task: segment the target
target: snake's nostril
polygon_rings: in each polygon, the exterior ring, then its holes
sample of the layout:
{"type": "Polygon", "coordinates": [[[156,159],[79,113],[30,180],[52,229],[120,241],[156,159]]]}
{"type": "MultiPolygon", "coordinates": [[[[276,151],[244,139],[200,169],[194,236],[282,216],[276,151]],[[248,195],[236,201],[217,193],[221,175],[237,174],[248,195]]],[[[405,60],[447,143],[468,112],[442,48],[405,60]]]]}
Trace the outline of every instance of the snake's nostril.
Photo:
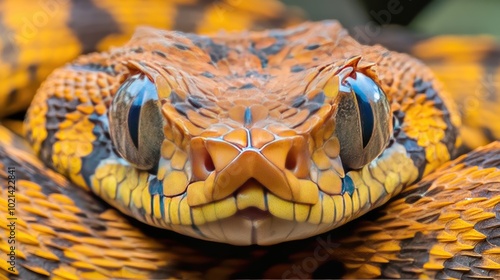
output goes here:
{"type": "Polygon", "coordinates": [[[295,149],[291,149],[288,153],[285,162],[285,168],[292,171],[296,169],[297,165],[297,153],[295,149]]]}
{"type": "Polygon", "coordinates": [[[310,161],[310,156],[307,141],[302,137],[294,137],[292,146],[288,152],[285,161],[285,168],[290,171],[299,178],[303,178],[307,177],[309,173],[310,161]]]}
{"type": "Polygon", "coordinates": [[[211,172],[215,170],[215,167],[213,161],[211,157],[208,153],[207,151],[207,155],[206,153],[204,164],[205,164],[205,169],[209,172],[211,172]]]}
{"type": "Polygon", "coordinates": [[[199,138],[196,138],[191,141],[191,155],[192,169],[193,175],[195,180],[205,180],[211,172],[215,170],[215,166],[211,156],[208,151],[204,144],[203,140],[199,138]]]}

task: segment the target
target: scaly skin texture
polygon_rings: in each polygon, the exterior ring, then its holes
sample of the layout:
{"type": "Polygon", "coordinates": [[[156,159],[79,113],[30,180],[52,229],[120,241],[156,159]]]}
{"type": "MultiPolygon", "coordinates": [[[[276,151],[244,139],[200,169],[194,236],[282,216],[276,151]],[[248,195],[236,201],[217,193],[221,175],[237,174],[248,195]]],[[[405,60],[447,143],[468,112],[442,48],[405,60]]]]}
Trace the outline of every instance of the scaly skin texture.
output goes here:
{"type": "MultiPolygon", "coordinates": [[[[18,207],[16,211],[17,223],[16,253],[18,271],[10,275],[5,264],[0,271],[4,279],[17,279],[17,275],[22,275],[22,279],[45,279],[46,275],[56,279],[102,278],[158,279],[175,278],[204,279],[241,278],[377,278],[396,278],[481,276],[495,280],[498,264],[494,231],[498,223],[497,217],[493,215],[498,199],[495,186],[499,184],[500,172],[498,156],[500,143],[496,142],[447,164],[399,196],[397,200],[382,207],[359,221],[310,239],[295,241],[268,247],[237,247],[187,238],[168,231],[161,232],[125,218],[95,197],[73,185],[63,177],[46,168],[32,153],[22,139],[2,128],[0,132],[1,145],[0,154],[2,171],[11,166],[16,167],[18,207]],[[420,203],[433,209],[423,217],[414,206],[420,203]],[[444,203],[434,196],[441,191],[446,198],[444,203]],[[482,225],[477,229],[470,228],[472,224],[482,225]],[[458,195],[463,188],[468,191],[458,195]],[[489,186],[487,193],[482,186],[489,186]]],[[[4,226],[0,234],[2,242],[8,240],[8,229],[4,226]]],[[[8,174],[1,172],[0,180],[6,186],[8,174]]],[[[6,190],[2,189],[2,205],[6,203],[6,190]]],[[[9,252],[4,242],[1,248],[5,253],[9,252]]]]}
{"type": "MultiPolygon", "coordinates": [[[[449,160],[455,146],[457,118],[445,103],[446,96],[427,69],[409,56],[389,52],[383,48],[361,46],[348,35],[337,22],[306,23],[289,29],[264,32],[218,35],[211,38],[141,28],[123,48],[83,57],[53,73],[41,87],[27,115],[27,137],[44,161],[79,185],[92,191],[122,211],[146,223],[198,238],[239,245],[268,245],[307,237],[333,229],[381,205],[406,186],[449,160]],[[371,141],[376,141],[382,130],[394,127],[393,135],[379,147],[367,144],[365,150],[376,150],[370,163],[357,170],[346,169],[353,151],[341,157],[340,145],[347,145],[358,135],[354,127],[341,127],[344,117],[340,111],[345,93],[345,82],[348,77],[361,79],[362,72],[373,80],[367,91],[372,91],[378,80],[388,100],[387,112],[374,110],[375,126],[371,141]],[[145,82],[137,82],[137,73],[144,75],[158,101],[153,106],[157,111],[143,117],[129,112],[127,101],[146,94],[140,91],[145,82]],[[144,164],[136,159],[134,153],[161,154],[156,168],[134,168],[111,149],[113,142],[119,153],[136,166],[144,164]],[[112,97],[130,89],[131,93],[125,97],[111,110],[112,97]],[[134,130],[129,118],[138,119],[138,143],[132,143],[134,130]],[[248,212],[257,210],[267,213],[265,217],[248,217],[248,212]],[[417,116],[426,116],[416,123],[417,116]],[[155,113],[160,121],[154,122],[155,113]]],[[[356,107],[348,107],[346,115],[356,115],[356,107]]]]}
{"type": "MultiPolygon", "coordinates": [[[[204,277],[301,277],[386,277],[453,277],[481,275],[493,277],[497,267],[494,232],[488,228],[496,228],[496,219],[487,211],[494,211],[496,196],[493,191],[484,192],[483,186],[495,186],[499,163],[492,155],[498,154],[499,145],[495,143],[448,165],[431,177],[426,178],[418,185],[412,187],[401,198],[378,212],[390,218],[380,218],[377,223],[355,224],[312,239],[264,248],[237,248],[184,238],[171,233],[160,232],[162,238],[153,237],[159,234],[156,229],[146,229],[146,235],[127,224],[145,229],[142,225],[124,219],[85,192],[74,190],[75,186],[48,170],[27,152],[23,141],[2,130],[0,139],[10,143],[2,143],[1,160],[3,171],[9,166],[23,166],[22,172],[17,171],[19,183],[19,225],[19,272],[28,279],[50,275],[54,278],[113,277],[131,278],[204,277]],[[430,211],[429,219],[420,219],[421,215],[410,210],[400,211],[416,204],[435,209],[442,206],[441,200],[433,204],[434,188],[444,192],[444,198],[454,197],[451,206],[442,211],[430,211]],[[470,224],[479,225],[479,220],[488,224],[474,232],[470,230],[470,224]],[[468,205],[469,197],[482,197],[482,203],[468,205]],[[452,171],[458,176],[459,190],[449,176],[452,171]],[[486,210],[486,214],[473,215],[479,209],[465,209],[470,206],[486,210]],[[442,226],[448,221],[465,227],[442,226]],[[342,269],[336,264],[337,260],[344,263],[348,269],[342,269]],[[132,255],[130,243],[137,244],[132,255]],[[401,229],[385,236],[389,230],[401,229]],[[350,238],[341,239],[347,231],[350,238]],[[105,254],[95,254],[104,248],[105,254]],[[439,176],[441,181],[431,183],[439,176]],[[387,236],[396,236],[397,242],[387,236]],[[463,187],[468,193],[460,193],[463,187]],[[467,175],[468,181],[460,180],[467,175]],[[419,193],[426,193],[421,199],[419,193]]],[[[418,124],[414,121],[406,133],[418,135],[419,143],[430,143],[425,132],[429,123],[418,124]]],[[[429,111],[427,105],[414,108],[412,117],[405,117],[405,122],[429,111]]],[[[431,149],[425,154],[429,158],[448,157],[448,152],[434,152],[431,138],[431,149]]],[[[1,238],[3,251],[7,252],[8,228],[4,227],[5,231],[1,238]]],[[[430,94],[429,86],[424,83],[416,92],[430,94]]],[[[396,80],[393,87],[398,89],[412,84],[396,80]]],[[[8,173],[1,174],[2,186],[7,185],[8,173]]],[[[78,163],[61,161],[61,166],[74,164],[77,171],[78,163]]],[[[2,197],[7,197],[6,189],[2,189],[2,197]]],[[[441,94],[441,88],[431,88],[441,94]]],[[[8,273],[5,265],[2,276],[8,273]]],[[[428,172],[436,167],[426,167],[428,172]]],[[[81,126],[82,131],[90,128],[81,126]]],[[[78,152],[85,151],[84,145],[78,152]]]]}

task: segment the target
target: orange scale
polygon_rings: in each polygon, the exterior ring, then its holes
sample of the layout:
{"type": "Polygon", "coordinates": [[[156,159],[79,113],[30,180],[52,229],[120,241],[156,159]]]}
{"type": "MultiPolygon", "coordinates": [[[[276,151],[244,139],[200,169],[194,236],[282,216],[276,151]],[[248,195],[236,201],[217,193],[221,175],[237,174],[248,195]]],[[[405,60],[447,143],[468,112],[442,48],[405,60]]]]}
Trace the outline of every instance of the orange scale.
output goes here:
{"type": "Polygon", "coordinates": [[[191,110],[187,112],[187,116],[190,121],[197,126],[202,128],[206,128],[213,124],[217,122],[217,119],[213,118],[208,118],[195,111],[191,110]]]}
{"type": "Polygon", "coordinates": [[[325,142],[324,146],[324,150],[326,154],[329,158],[335,158],[339,156],[340,150],[340,144],[338,138],[334,137],[332,137],[325,142]]]}
{"type": "Polygon", "coordinates": [[[84,114],[89,115],[93,113],[95,108],[94,107],[94,106],[86,104],[81,104],[76,107],[76,108],[78,111],[84,114]]]}
{"type": "Polygon", "coordinates": [[[309,116],[309,112],[310,113],[308,110],[303,110],[291,117],[286,119],[283,119],[283,123],[290,126],[290,127],[294,127],[299,125],[303,123],[309,116]]]}
{"type": "Polygon", "coordinates": [[[321,170],[326,170],[330,168],[331,166],[330,160],[327,156],[322,147],[313,153],[312,158],[313,161],[316,166],[321,170]]]}
{"type": "Polygon", "coordinates": [[[298,113],[298,109],[294,108],[289,108],[287,111],[283,112],[282,117],[284,118],[288,118],[298,113]]]}
{"type": "Polygon", "coordinates": [[[212,110],[211,110],[207,108],[200,108],[198,112],[199,114],[208,118],[215,119],[215,121],[218,117],[218,114],[212,110]]]}
{"type": "MultiPolygon", "coordinates": [[[[188,132],[191,136],[197,136],[201,134],[204,131],[203,128],[201,128],[197,126],[193,123],[188,121],[182,123],[187,130],[188,132]]],[[[188,140],[181,134],[179,134],[181,138],[177,138],[181,140],[179,144],[178,142],[178,145],[182,146],[182,144],[187,144],[184,142],[188,140]]],[[[174,129],[174,131],[178,131],[176,130],[174,129]]],[[[177,144],[177,141],[176,142],[177,144]]]]}
{"type": "Polygon", "coordinates": [[[258,128],[252,128],[250,132],[251,136],[252,146],[258,148],[262,148],[265,144],[269,143],[274,140],[275,140],[275,136],[270,132],[264,129],[258,128]]]}
{"type": "Polygon", "coordinates": [[[320,189],[324,192],[332,195],[341,194],[342,192],[342,181],[340,177],[334,171],[330,170],[329,170],[324,171],[319,173],[318,181],[318,185],[320,189]]]}

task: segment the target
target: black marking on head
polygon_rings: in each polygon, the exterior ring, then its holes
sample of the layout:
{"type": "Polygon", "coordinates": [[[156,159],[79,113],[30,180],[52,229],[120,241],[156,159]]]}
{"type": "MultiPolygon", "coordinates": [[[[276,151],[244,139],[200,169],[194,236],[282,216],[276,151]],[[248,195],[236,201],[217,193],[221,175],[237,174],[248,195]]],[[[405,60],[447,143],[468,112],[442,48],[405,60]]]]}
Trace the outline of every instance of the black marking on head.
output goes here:
{"type": "Polygon", "coordinates": [[[238,89],[250,89],[255,88],[255,85],[251,83],[248,83],[243,85],[238,89]]]}
{"type": "Polygon", "coordinates": [[[319,93],[315,95],[312,99],[308,100],[305,96],[302,95],[297,97],[296,98],[292,103],[291,106],[295,108],[299,108],[310,111],[309,112],[309,116],[317,112],[323,105],[326,98],[324,92],[319,92],[319,93]]]}
{"type": "Polygon", "coordinates": [[[281,35],[270,35],[276,39],[276,42],[273,44],[269,46],[262,49],[261,50],[262,52],[268,56],[270,55],[274,55],[280,52],[283,48],[286,45],[287,41],[285,37],[281,35]]]}
{"type": "Polygon", "coordinates": [[[260,73],[254,70],[250,70],[245,73],[244,77],[249,78],[260,78],[264,80],[266,80],[270,78],[270,75],[268,74],[260,73]]]}
{"type": "Polygon", "coordinates": [[[184,101],[176,92],[172,90],[170,96],[171,103],[174,104],[181,102],[185,102],[184,101]]]}
{"type": "Polygon", "coordinates": [[[260,76],[260,73],[256,72],[258,71],[251,70],[249,71],[247,71],[245,75],[245,77],[247,77],[260,76]]]}
{"type": "Polygon", "coordinates": [[[81,52],[86,53],[96,51],[97,47],[101,40],[112,34],[117,34],[121,32],[119,25],[114,19],[112,15],[107,11],[96,6],[93,1],[88,0],[84,1],[76,0],[71,0],[71,6],[70,15],[68,16],[69,20],[67,24],[71,29],[78,39],[83,47],[81,52]]]}
{"type": "Polygon", "coordinates": [[[292,102],[291,106],[295,108],[298,108],[304,104],[307,100],[307,98],[305,96],[301,95],[299,96],[292,102]]]}
{"type": "Polygon", "coordinates": [[[325,101],[326,97],[323,91],[320,92],[313,97],[313,98],[309,100],[309,102],[314,103],[320,104],[323,105],[325,101]]]}
{"type": "Polygon", "coordinates": [[[137,53],[143,53],[144,51],[145,50],[141,47],[139,47],[131,49],[132,52],[137,53]]]}
{"type": "Polygon", "coordinates": [[[209,78],[214,78],[215,76],[211,73],[206,71],[200,74],[203,76],[209,78]]]}
{"type": "Polygon", "coordinates": [[[316,103],[308,103],[305,105],[301,107],[309,111],[309,116],[310,116],[317,112],[322,106],[322,104],[316,103]]]}
{"type": "Polygon", "coordinates": [[[188,103],[192,105],[194,108],[198,109],[204,107],[204,104],[202,102],[203,99],[202,98],[197,96],[192,95],[187,98],[188,103]]]}
{"type": "Polygon", "coordinates": [[[246,107],[244,114],[244,122],[245,126],[247,126],[251,124],[252,122],[252,113],[249,107],[246,107]]]}
{"type": "Polygon", "coordinates": [[[95,113],[93,113],[89,116],[88,120],[94,124],[93,133],[96,137],[96,140],[92,143],[93,147],[92,152],[87,156],[82,158],[82,166],[81,173],[87,185],[91,186],[91,178],[94,174],[96,169],[103,160],[109,158],[118,158],[117,153],[114,149],[110,136],[109,131],[109,124],[108,119],[106,115],[102,115],[100,116],[95,113]]]}
{"type": "Polygon", "coordinates": [[[176,43],[174,45],[177,49],[182,50],[190,50],[190,47],[187,46],[182,44],[176,43]]]}
{"type": "Polygon", "coordinates": [[[400,110],[397,110],[393,112],[393,118],[395,118],[400,126],[401,123],[403,123],[405,116],[405,112],[400,110]]]}
{"type": "Polygon", "coordinates": [[[293,73],[295,73],[300,72],[305,70],[305,68],[303,66],[299,65],[295,65],[291,67],[290,71],[293,73]]]}
{"type": "Polygon", "coordinates": [[[215,43],[211,38],[200,36],[192,34],[182,34],[187,37],[198,47],[206,51],[209,55],[213,64],[217,64],[221,60],[226,59],[229,51],[228,46],[215,43]]]}
{"type": "Polygon", "coordinates": [[[188,111],[193,110],[195,109],[190,105],[186,103],[176,103],[174,106],[177,112],[187,117],[187,115],[188,111]]]}
{"type": "Polygon", "coordinates": [[[252,42],[249,48],[249,52],[255,55],[260,60],[261,66],[262,68],[266,68],[268,65],[268,61],[266,53],[259,49],[257,49],[255,48],[255,44],[256,43],[252,42]]]}
{"type": "Polygon", "coordinates": [[[154,50],[153,49],[152,53],[161,57],[166,58],[167,56],[166,54],[160,51],[154,50]]]}
{"type": "Polygon", "coordinates": [[[304,49],[309,50],[314,50],[320,47],[320,45],[318,44],[313,44],[315,43],[308,45],[304,47],[304,49]]]}

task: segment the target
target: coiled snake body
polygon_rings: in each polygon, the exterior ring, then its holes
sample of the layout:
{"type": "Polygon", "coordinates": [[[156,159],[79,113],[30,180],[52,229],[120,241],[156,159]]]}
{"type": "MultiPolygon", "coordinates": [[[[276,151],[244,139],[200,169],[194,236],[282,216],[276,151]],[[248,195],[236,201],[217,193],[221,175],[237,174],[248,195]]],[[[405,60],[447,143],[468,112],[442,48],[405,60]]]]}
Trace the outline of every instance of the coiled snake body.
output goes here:
{"type": "Polygon", "coordinates": [[[26,169],[41,170],[37,181],[51,179],[42,190],[31,175],[20,174],[17,200],[24,204],[19,210],[19,226],[28,229],[15,236],[22,245],[17,252],[24,272],[61,278],[128,277],[218,277],[223,275],[235,277],[334,277],[345,273],[345,277],[452,277],[481,275],[493,278],[497,270],[496,219],[498,167],[497,142],[447,164],[460,143],[457,128],[461,125],[454,105],[428,68],[408,55],[391,52],[380,46],[363,46],[351,38],[336,21],[303,24],[282,30],[220,34],[209,37],[147,28],[140,29],[126,46],[84,56],[57,70],[42,84],[27,114],[25,135],[44,162],[83,189],[70,190],[65,182],[19,148],[13,147],[8,157],[5,148],[0,148],[3,167],[14,166],[22,158],[26,169]],[[270,247],[238,247],[197,241],[152,228],[142,229],[158,238],[147,237],[114,212],[86,199],[85,190],[91,191],[121,211],[152,226],[165,228],[196,238],[238,245],[267,245],[313,237],[270,247]],[[378,213],[373,222],[363,221],[329,232],[398,196],[378,213]],[[411,185],[447,162],[441,170],[411,185]],[[46,206],[46,213],[31,205],[46,206]],[[344,263],[342,270],[333,260],[344,263]]]}

